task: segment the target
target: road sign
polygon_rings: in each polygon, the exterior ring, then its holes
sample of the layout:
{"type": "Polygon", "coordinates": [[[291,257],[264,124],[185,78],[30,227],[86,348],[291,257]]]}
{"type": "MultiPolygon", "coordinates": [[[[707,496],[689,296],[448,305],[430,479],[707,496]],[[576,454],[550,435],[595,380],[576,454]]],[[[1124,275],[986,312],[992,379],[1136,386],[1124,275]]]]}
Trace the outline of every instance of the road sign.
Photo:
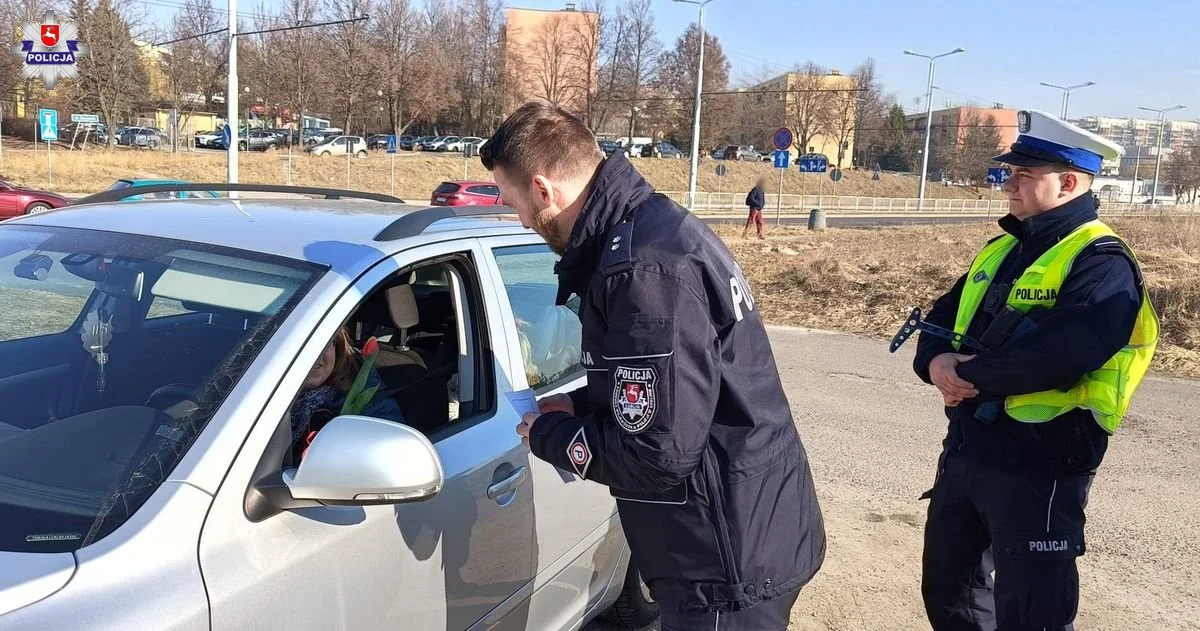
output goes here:
{"type": "Polygon", "coordinates": [[[40,125],[40,140],[48,142],[58,140],[58,114],[56,110],[50,109],[39,109],[38,118],[40,125]]]}
{"type": "Polygon", "coordinates": [[[878,163],[875,165],[874,172],[872,178],[873,181],[878,181],[882,178],[880,177],[881,173],[881,169],[878,163]]]}
{"type": "Polygon", "coordinates": [[[793,135],[790,129],[786,128],[780,128],[775,133],[773,139],[775,147],[780,150],[787,150],[793,145],[793,135]]]}
{"type": "Polygon", "coordinates": [[[821,154],[804,154],[797,159],[799,171],[806,173],[823,173],[827,171],[828,167],[828,161],[827,157],[821,154]]]}
{"type": "Polygon", "coordinates": [[[837,182],[842,178],[843,174],[841,169],[836,167],[830,171],[830,178],[833,182],[837,182]]]}
{"type": "Polygon", "coordinates": [[[90,114],[71,114],[71,121],[75,123],[88,123],[95,124],[100,122],[100,119],[98,115],[90,114]]]}
{"type": "Polygon", "coordinates": [[[396,136],[393,134],[389,134],[388,137],[386,150],[388,154],[395,154],[397,151],[396,136]]]}
{"type": "Polygon", "coordinates": [[[716,175],[719,177],[724,177],[727,172],[727,167],[723,164],[718,164],[716,167],[716,175]]]}
{"type": "Polygon", "coordinates": [[[227,123],[222,130],[222,140],[224,148],[229,148],[231,144],[232,140],[232,134],[230,125],[227,123]]]}
{"type": "Polygon", "coordinates": [[[779,169],[787,169],[789,166],[790,153],[785,150],[776,150],[773,155],[774,163],[774,168],[779,169]]]}
{"type": "Polygon", "coordinates": [[[994,167],[988,169],[987,182],[990,184],[1004,184],[1011,176],[1011,172],[1009,169],[1002,167],[994,167]]]}

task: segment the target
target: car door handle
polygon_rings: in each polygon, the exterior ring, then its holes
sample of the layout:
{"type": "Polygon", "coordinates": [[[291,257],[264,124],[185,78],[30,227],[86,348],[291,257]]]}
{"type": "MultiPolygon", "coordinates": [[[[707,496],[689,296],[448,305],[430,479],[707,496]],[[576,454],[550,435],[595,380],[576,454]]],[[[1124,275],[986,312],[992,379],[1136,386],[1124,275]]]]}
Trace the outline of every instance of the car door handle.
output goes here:
{"type": "Polygon", "coordinates": [[[528,472],[526,466],[521,466],[513,471],[508,477],[489,486],[487,490],[487,497],[494,500],[512,491],[523,482],[528,472]]]}

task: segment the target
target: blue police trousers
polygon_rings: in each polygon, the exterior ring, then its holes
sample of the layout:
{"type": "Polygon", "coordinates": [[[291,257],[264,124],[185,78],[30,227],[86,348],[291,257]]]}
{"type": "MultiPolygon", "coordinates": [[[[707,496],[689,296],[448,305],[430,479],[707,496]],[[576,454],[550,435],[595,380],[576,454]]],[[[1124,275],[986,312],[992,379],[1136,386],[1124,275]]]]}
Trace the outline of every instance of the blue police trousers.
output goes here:
{"type": "Polygon", "coordinates": [[[787,631],[791,610],[799,595],[800,589],[790,594],[764,601],[749,609],[725,613],[699,613],[670,611],[663,609],[661,617],[661,631],[787,631]]]}
{"type": "Polygon", "coordinates": [[[1084,510],[1093,475],[1027,475],[1006,471],[954,455],[946,456],[931,494],[924,539],[922,574],[922,596],[933,631],[1070,631],[1078,609],[1080,583],[1075,559],[1084,553],[1084,510]]]}

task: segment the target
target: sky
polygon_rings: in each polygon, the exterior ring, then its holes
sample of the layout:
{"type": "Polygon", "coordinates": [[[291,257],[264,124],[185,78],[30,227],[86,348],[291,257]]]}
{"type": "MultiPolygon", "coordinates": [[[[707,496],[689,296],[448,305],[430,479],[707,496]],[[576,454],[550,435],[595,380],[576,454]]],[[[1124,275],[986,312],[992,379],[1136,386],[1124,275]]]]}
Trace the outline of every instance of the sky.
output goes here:
{"type": "MultiPolygon", "coordinates": [[[[1038,85],[1041,81],[1065,86],[1093,81],[1097,84],[1071,92],[1068,116],[1157,117],[1137,107],[1167,108],[1181,103],[1189,108],[1168,114],[1171,119],[1200,120],[1200,57],[1197,53],[1200,0],[1089,0],[1072,3],[1049,0],[994,2],[979,0],[859,0],[850,2],[793,0],[712,0],[705,10],[705,29],[718,37],[732,66],[732,82],[770,70],[778,74],[809,60],[848,73],[866,58],[874,58],[882,85],[907,111],[924,111],[929,60],[902,54],[905,49],[933,56],[962,46],[966,52],[937,60],[933,106],[1002,104],[1006,107],[1043,110],[1057,115],[1061,108],[1062,91],[1038,85]]],[[[670,47],[697,16],[697,6],[666,0],[653,0],[657,29],[664,46],[670,47]]],[[[164,0],[139,0],[155,19],[168,21],[174,2],[164,0]]],[[[510,7],[562,9],[567,0],[505,0],[510,7]]],[[[238,12],[248,12],[260,0],[242,0],[238,12]]],[[[605,0],[610,8],[625,0],[605,0]]],[[[264,0],[268,8],[280,0],[264,0]]],[[[213,0],[220,9],[226,0],[213,0]]]]}

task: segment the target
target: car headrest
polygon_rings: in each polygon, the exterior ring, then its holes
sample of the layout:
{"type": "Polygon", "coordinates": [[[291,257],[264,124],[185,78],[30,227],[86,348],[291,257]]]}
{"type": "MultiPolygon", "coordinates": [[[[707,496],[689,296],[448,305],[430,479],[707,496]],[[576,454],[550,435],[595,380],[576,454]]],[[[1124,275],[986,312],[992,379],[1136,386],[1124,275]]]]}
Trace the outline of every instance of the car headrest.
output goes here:
{"type": "Polygon", "coordinates": [[[411,285],[406,284],[393,287],[386,290],[387,306],[393,322],[397,328],[404,329],[416,326],[420,321],[414,294],[411,285]]]}

